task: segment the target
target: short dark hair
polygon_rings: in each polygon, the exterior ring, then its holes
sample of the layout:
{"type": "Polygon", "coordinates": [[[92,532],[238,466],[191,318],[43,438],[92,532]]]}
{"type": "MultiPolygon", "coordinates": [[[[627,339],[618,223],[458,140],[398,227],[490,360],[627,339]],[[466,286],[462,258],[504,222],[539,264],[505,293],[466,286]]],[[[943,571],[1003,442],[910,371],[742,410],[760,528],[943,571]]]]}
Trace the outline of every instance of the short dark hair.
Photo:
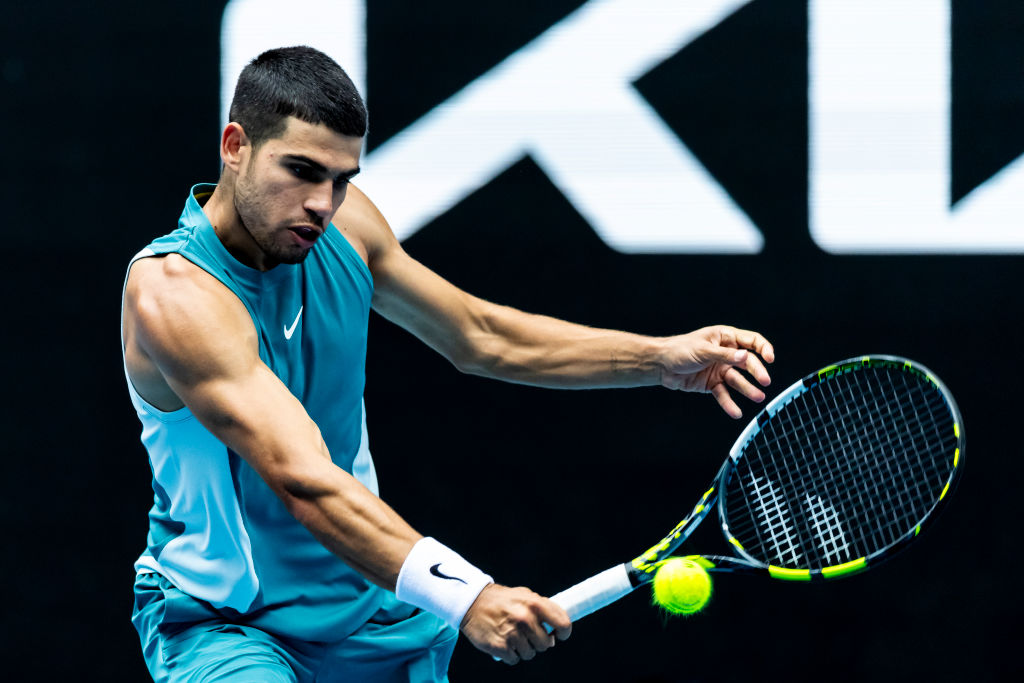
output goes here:
{"type": "Polygon", "coordinates": [[[293,116],[312,124],[324,124],[336,132],[346,136],[363,137],[367,130],[367,113],[362,99],[348,75],[334,60],[319,50],[306,46],[269,49],[251,61],[240,73],[229,112],[230,121],[239,123],[254,146],[284,133],[287,117],[293,116]]]}

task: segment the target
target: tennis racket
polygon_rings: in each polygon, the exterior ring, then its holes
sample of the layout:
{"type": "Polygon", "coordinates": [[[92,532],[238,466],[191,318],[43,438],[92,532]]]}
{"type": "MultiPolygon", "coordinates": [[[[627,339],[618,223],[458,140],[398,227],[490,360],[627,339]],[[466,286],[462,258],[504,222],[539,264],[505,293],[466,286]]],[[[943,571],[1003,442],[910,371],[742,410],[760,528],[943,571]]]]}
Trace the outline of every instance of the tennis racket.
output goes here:
{"type": "Polygon", "coordinates": [[[712,484],[686,518],[654,546],[636,558],[591,577],[552,597],[576,621],[652,581],[658,568],[688,537],[716,504],[722,531],[733,550],[734,556],[702,555],[688,556],[710,571],[758,575],[789,581],[826,581],[848,576],[877,565],[911,543],[946,504],[962,470],[965,444],[961,415],[950,393],[937,377],[920,364],[895,356],[865,356],[830,365],[796,382],[768,404],[742,431],[712,484]]]}

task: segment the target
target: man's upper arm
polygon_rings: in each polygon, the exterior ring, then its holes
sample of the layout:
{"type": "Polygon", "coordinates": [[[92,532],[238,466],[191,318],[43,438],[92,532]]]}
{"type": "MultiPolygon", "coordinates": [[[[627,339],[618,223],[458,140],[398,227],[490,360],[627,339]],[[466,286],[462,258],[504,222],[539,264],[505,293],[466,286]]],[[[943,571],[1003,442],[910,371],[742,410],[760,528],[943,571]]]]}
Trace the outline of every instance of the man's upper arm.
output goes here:
{"type": "Polygon", "coordinates": [[[488,303],[459,289],[408,255],[402,247],[383,216],[366,196],[354,186],[350,186],[346,199],[334,220],[343,231],[351,230],[366,249],[366,257],[374,279],[373,308],[387,319],[408,330],[458,366],[465,367],[475,353],[475,339],[482,328],[481,323],[488,303]]]}
{"type": "Polygon", "coordinates": [[[276,489],[275,482],[285,487],[288,474],[316,454],[330,460],[318,430],[299,402],[259,358],[256,330],[244,306],[222,283],[181,257],[174,255],[145,259],[135,264],[126,289],[126,347],[147,356],[171,389],[213,435],[240,454],[276,489]]]}

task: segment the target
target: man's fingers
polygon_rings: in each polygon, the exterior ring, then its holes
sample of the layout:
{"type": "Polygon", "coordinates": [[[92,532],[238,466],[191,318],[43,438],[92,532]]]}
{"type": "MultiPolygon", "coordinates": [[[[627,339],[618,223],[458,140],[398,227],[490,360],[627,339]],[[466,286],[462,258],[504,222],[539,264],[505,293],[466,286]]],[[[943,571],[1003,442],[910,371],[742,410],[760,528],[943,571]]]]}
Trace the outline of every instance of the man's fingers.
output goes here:
{"type": "Polygon", "coordinates": [[[548,600],[537,596],[542,602],[534,605],[532,610],[534,618],[521,620],[517,625],[516,632],[508,636],[507,643],[509,654],[501,658],[508,664],[531,660],[538,654],[554,646],[556,641],[556,635],[563,640],[571,633],[571,624],[562,608],[548,600]],[[546,625],[555,620],[561,625],[553,630],[554,634],[548,632],[546,625]]]}
{"type": "Polygon", "coordinates": [[[540,621],[529,624],[523,624],[520,628],[520,639],[525,642],[525,646],[531,651],[529,657],[519,646],[515,647],[525,661],[532,658],[535,653],[543,652],[554,645],[554,637],[549,634],[540,621]]]}
{"type": "Polygon", "coordinates": [[[709,362],[745,367],[748,358],[751,354],[746,349],[739,349],[729,346],[725,346],[712,342],[708,342],[705,347],[704,352],[704,356],[709,362]]]}
{"type": "Polygon", "coordinates": [[[524,587],[513,588],[492,584],[481,592],[464,619],[461,630],[475,646],[507,664],[512,665],[524,660],[531,660],[538,654],[554,646],[557,639],[567,639],[571,630],[571,622],[565,610],[549,599],[541,596],[524,587]]]}
{"type": "MultiPolygon", "coordinates": [[[[709,354],[719,361],[726,364],[746,370],[761,386],[768,386],[771,382],[770,376],[761,360],[756,353],[752,353],[746,348],[734,348],[730,346],[716,346],[709,348],[709,354]]],[[[764,342],[764,347],[771,352],[771,345],[761,336],[749,331],[736,331],[753,335],[764,342]]],[[[736,342],[742,345],[744,340],[737,338],[736,342]]],[[[728,338],[722,340],[728,343],[728,338]]]]}
{"type": "Polygon", "coordinates": [[[763,391],[751,384],[747,378],[735,368],[729,368],[725,374],[725,382],[744,396],[749,399],[756,402],[761,402],[765,399],[765,395],[763,391]]]}
{"type": "Polygon", "coordinates": [[[747,349],[753,351],[763,358],[767,363],[773,363],[775,359],[774,349],[771,343],[760,333],[750,330],[741,329],[729,326],[722,325],[715,328],[705,328],[711,330],[716,330],[722,346],[740,349],[747,349]]]}
{"type": "Polygon", "coordinates": [[[550,599],[534,595],[535,600],[527,601],[528,612],[532,612],[533,619],[518,617],[516,621],[516,630],[505,637],[505,646],[499,653],[495,653],[504,663],[512,665],[522,661],[528,661],[555,645],[557,640],[567,640],[572,634],[572,623],[566,610],[550,599]]]}
{"type": "Polygon", "coordinates": [[[754,331],[733,328],[733,332],[737,347],[753,350],[768,363],[773,363],[775,359],[774,351],[773,347],[764,336],[754,331]]]}
{"type": "MultiPolygon", "coordinates": [[[[525,635],[520,635],[511,639],[512,648],[518,655],[521,660],[526,661],[532,660],[536,655],[539,650],[531,644],[531,639],[525,635]]],[[[547,649],[545,646],[543,649],[547,649]]]]}
{"type": "Polygon", "coordinates": [[[559,640],[566,640],[570,637],[572,630],[572,623],[567,612],[557,603],[549,599],[544,599],[538,609],[538,615],[541,619],[542,623],[550,628],[554,636],[559,640]]]}
{"type": "Polygon", "coordinates": [[[724,383],[720,383],[711,387],[711,392],[715,399],[724,411],[732,418],[737,419],[742,418],[742,411],[732,398],[724,383]]]}
{"type": "Polygon", "coordinates": [[[757,382],[763,386],[768,386],[771,382],[771,377],[761,361],[755,354],[749,353],[746,357],[745,368],[750,375],[755,378],[757,382]]]}

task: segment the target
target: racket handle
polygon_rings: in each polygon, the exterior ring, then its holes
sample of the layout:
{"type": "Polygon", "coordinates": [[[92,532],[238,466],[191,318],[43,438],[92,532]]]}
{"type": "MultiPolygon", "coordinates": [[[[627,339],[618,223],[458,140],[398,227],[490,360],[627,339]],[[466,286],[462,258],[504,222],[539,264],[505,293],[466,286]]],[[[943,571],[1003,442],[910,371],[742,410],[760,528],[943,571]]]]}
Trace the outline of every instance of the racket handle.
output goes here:
{"type": "MultiPolygon", "coordinates": [[[[551,600],[566,610],[572,622],[584,617],[632,592],[635,588],[630,581],[625,564],[620,564],[591,577],[551,597],[551,600]]],[[[542,625],[550,633],[554,630],[548,623],[542,625]]],[[[492,657],[496,662],[501,660],[496,657],[492,657]]]]}
{"type": "Polygon", "coordinates": [[[587,579],[549,598],[565,609],[572,621],[584,617],[632,592],[635,588],[630,581],[625,564],[619,564],[587,579]]]}

